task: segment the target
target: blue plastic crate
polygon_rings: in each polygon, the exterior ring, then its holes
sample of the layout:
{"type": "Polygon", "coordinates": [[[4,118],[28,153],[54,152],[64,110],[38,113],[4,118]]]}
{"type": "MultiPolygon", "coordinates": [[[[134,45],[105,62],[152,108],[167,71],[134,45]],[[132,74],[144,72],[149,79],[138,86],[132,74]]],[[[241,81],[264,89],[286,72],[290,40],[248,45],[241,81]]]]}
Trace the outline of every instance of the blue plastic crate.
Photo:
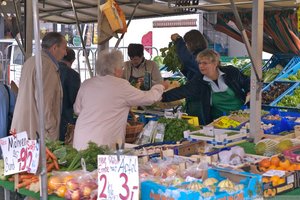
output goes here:
{"type": "Polygon", "coordinates": [[[300,117],[300,113],[299,112],[287,111],[280,110],[279,108],[272,108],[269,113],[270,114],[268,114],[262,117],[264,117],[270,115],[278,115],[282,118],[284,117],[294,121],[294,120],[295,119],[299,117],[300,117]],[[295,118],[293,119],[291,118],[295,118]]]}
{"type": "Polygon", "coordinates": [[[288,78],[290,76],[295,74],[299,71],[300,67],[300,62],[296,64],[292,67],[287,70],[282,74],[275,79],[276,80],[282,80],[288,78]]]}
{"type": "Polygon", "coordinates": [[[265,93],[270,92],[271,92],[271,87],[276,84],[278,83],[287,84],[289,85],[287,89],[282,93],[279,96],[275,97],[273,101],[266,104],[263,101],[262,104],[264,106],[272,106],[274,105],[274,101],[279,98],[283,96],[286,92],[287,91],[292,88],[296,87],[299,83],[298,82],[284,81],[274,81],[272,82],[263,88],[262,93],[262,97],[265,93]]]}
{"type": "Polygon", "coordinates": [[[277,67],[275,66],[279,64],[282,65],[284,67],[288,64],[291,59],[296,55],[293,54],[274,54],[269,60],[262,68],[262,71],[265,71],[272,68],[277,67]]]}
{"type": "Polygon", "coordinates": [[[272,106],[273,106],[280,109],[285,109],[289,111],[298,110],[300,109],[299,107],[286,107],[278,106],[277,104],[287,95],[293,95],[295,90],[299,88],[300,88],[300,82],[296,82],[296,83],[293,87],[289,87],[291,88],[286,91],[286,92],[276,99],[275,100],[272,104],[272,106]]]}
{"type": "Polygon", "coordinates": [[[300,63],[300,57],[298,56],[294,56],[288,63],[284,68],[280,74],[281,75],[285,73],[287,71],[293,67],[297,64],[300,63]]]}
{"type": "MultiPolygon", "coordinates": [[[[174,186],[167,186],[159,184],[150,180],[144,181],[141,182],[141,194],[140,199],[143,200],[168,199],[184,200],[196,200],[204,199],[208,200],[223,199],[242,199],[249,200],[254,199],[261,196],[261,192],[263,187],[262,180],[262,175],[245,172],[241,172],[229,169],[214,168],[212,169],[209,168],[207,171],[207,178],[214,178],[220,181],[227,179],[231,180],[236,184],[243,184],[243,189],[237,191],[229,192],[221,191],[219,187],[216,187],[216,191],[215,191],[213,196],[208,197],[204,197],[203,194],[208,191],[208,188],[203,188],[198,191],[189,190],[187,189],[177,188],[174,186]]],[[[187,182],[183,182],[182,185],[183,186],[189,183],[187,182]]]]}

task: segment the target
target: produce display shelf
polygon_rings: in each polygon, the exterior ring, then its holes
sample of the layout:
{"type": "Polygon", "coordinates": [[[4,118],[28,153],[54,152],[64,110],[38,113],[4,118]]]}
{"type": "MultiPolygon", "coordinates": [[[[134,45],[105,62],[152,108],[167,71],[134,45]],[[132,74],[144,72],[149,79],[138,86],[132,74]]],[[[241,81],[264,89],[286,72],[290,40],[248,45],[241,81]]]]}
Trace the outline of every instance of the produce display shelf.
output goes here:
{"type": "MultiPolygon", "coordinates": [[[[19,189],[18,193],[22,195],[24,195],[28,197],[31,197],[36,199],[40,199],[39,195],[41,194],[37,193],[36,193],[32,191],[27,190],[27,189],[22,188],[20,189],[19,189]]],[[[0,180],[0,186],[7,190],[12,191],[14,191],[14,183],[9,181],[4,181],[0,180]]],[[[48,200],[64,200],[64,198],[61,198],[55,195],[48,195],[48,200]]]]}
{"type": "Polygon", "coordinates": [[[288,63],[284,68],[280,74],[281,76],[283,74],[290,69],[300,62],[300,57],[298,56],[294,56],[288,63]]]}
{"type": "Polygon", "coordinates": [[[294,75],[299,71],[300,67],[300,60],[299,62],[292,67],[291,67],[275,79],[276,80],[283,80],[288,78],[289,76],[294,75]]]}
{"type": "Polygon", "coordinates": [[[271,68],[277,67],[275,66],[279,64],[282,65],[284,67],[289,66],[288,64],[290,61],[295,55],[296,54],[274,54],[269,60],[262,68],[262,71],[265,71],[271,68]]]}
{"type": "Polygon", "coordinates": [[[276,104],[276,100],[283,97],[286,93],[286,92],[295,88],[300,84],[299,82],[285,81],[272,81],[271,83],[264,87],[262,91],[262,95],[264,95],[264,93],[271,92],[275,92],[273,91],[272,91],[271,87],[278,83],[287,84],[289,85],[287,89],[279,95],[280,96],[275,97],[273,101],[267,104],[262,103],[263,108],[265,106],[274,106],[276,104]]]}
{"type": "Polygon", "coordinates": [[[285,110],[292,112],[299,112],[300,108],[299,105],[296,107],[280,106],[276,105],[286,96],[289,95],[293,95],[295,90],[300,88],[300,82],[298,82],[298,84],[294,86],[289,88],[285,93],[276,99],[275,100],[272,104],[271,106],[274,108],[277,108],[285,110]]]}

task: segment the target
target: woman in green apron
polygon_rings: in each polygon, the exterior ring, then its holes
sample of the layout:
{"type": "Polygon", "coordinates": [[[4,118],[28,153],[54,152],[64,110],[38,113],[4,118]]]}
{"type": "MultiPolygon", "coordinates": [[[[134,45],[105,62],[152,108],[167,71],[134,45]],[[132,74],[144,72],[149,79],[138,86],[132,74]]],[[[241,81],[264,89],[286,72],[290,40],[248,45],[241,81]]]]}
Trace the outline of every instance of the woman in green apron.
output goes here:
{"type": "Polygon", "coordinates": [[[131,84],[135,86],[139,86],[140,89],[144,90],[148,90],[150,89],[152,85],[158,84],[162,82],[162,78],[160,73],[159,68],[155,62],[150,60],[145,59],[144,54],[144,46],[141,44],[129,44],[128,49],[128,55],[130,59],[130,61],[125,62],[123,77],[128,80],[131,84]]]}
{"type": "Polygon", "coordinates": [[[213,50],[207,49],[198,54],[196,60],[201,74],[193,79],[185,85],[168,91],[163,94],[162,102],[167,102],[189,97],[196,99],[201,103],[200,107],[195,108],[194,113],[199,118],[199,122],[203,125],[208,124],[221,116],[230,114],[230,112],[241,109],[250,90],[250,82],[249,78],[243,75],[236,67],[230,66],[220,66],[220,57],[218,53],[213,50]]]}

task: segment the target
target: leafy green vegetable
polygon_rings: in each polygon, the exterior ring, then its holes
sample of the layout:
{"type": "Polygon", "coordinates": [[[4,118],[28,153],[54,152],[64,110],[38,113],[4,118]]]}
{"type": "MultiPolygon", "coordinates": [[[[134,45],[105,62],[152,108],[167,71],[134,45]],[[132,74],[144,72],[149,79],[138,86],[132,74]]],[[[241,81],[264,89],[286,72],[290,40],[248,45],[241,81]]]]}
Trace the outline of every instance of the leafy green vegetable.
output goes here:
{"type": "Polygon", "coordinates": [[[188,123],[186,120],[180,119],[174,118],[176,119],[164,118],[163,117],[158,119],[158,122],[161,123],[165,124],[165,128],[164,141],[179,141],[183,139],[184,138],[183,133],[183,132],[187,130],[194,131],[198,129],[194,126],[188,123]]]}
{"type": "Polygon", "coordinates": [[[81,150],[80,153],[82,157],[83,158],[84,158],[86,165],[88,171],[92,171],[96,169],[97,169],[97,156],[100,155],[111,154],[111,152],[108,146],[99,146],[95,143],[93,142],[89,142],[88,144],[88,148],[84,150],[81,150]]]}
{"type": "Polygon", "coordinates": [[[164,57],[163,64],[165,64],[167,67],[167,71],[172,71],[173,73],[178,71],[182,69],[183,67],[181,62],[180,61],[176,52],[176,47],[174,43],[172,42],[170,42],[168,46],[169,47],[162,48],[160,49],[163,59],[164,57]]]}
{"type": "Polygon", "coordinates": [[[52,141],[46,140],[46,145],[49,150],[53,152],[58,159],[58,163],[61,165],[66,166],[61,169],[63,170],[70,165],[74,158],[78,153],[78,151],[70,145],[64,145],[64,143],[60,141],[52,141]]]}

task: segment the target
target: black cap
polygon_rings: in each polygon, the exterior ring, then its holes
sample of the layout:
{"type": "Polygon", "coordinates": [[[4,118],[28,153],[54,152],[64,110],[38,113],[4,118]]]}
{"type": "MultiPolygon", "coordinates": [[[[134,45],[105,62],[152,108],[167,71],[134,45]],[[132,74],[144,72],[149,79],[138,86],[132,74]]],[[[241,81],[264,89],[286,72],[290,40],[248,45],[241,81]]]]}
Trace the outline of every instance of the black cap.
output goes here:
{"type": "Polygon", "coordinates": [[[132,58],[133,57],[137,56],[140,57],[144,56],[144,46],[141,44],[137,44],[131,43],[130,45],[129,43],[128,50],[128,56],[132,58]]]}

